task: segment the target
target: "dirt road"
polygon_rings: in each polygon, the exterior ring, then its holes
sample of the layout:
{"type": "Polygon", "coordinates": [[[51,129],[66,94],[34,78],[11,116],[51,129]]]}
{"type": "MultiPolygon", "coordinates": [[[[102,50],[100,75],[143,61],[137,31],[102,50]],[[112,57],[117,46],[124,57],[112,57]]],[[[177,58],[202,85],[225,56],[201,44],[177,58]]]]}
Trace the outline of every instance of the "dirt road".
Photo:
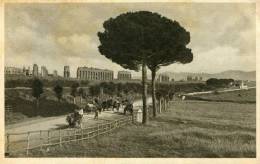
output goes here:
{"type": "MultiPolygon", "coordinates": [[[[213,91],[206,91],[202,92],[195,92],[183,94],[186,95],[192,95],[207,94],[215,92],[213,91]]],[[[236,88],[238,89],[226,89],[217,91],[220,93],[225,92],[237,91],[241,90],[245,90],[246,89],[242,89],[236,88]]],[[[248,87],[248,89],[253,89],[257,87],[255,87],[248,87]]]]}
{"type": "MultiPolygon", "coordinates": [[[[57,129],[70,129],[72,128],[68,128],[66,120],[66,115],[55,117],[54,117],[39,119],[31,121],[21,123],[10,126],[5,127],[5,133],[8,134],[9,146],[6,145],[6,151],[9,150],[9,152],[13,153],[15,152],[19,153],[24,152],[27,146],[28,133],[26,132],[30,132],[30,147],[33,147],[39,145],[41,141],[40,138],[48,138],[49,135],[52,137],[59,136],[58,132],[60,131],[57,129]],[[50,134],[46,134],[50,130],[50,134]]],[[[125,117],[125,115],[123,115],[123,108],[119,108],[119,112],[109,111],[105,111],[100,113],[98,120],[94,120],[94,114],[84,114],[83,119],[83,128],[92,127],[96,125],[97,124],[104,123],[110,121],[119,119],[125,117]]],[[[142,106],[142,102],[143,101],[139,100],[134,102],[134,109],[138,108],[138,106],[142,106]]],[[[152,98],[148,98],[147,103],[148,104],[152,102],[152,98]]],[[[62,131],[65,132],[67,131],[62,131]]]]}
{"type": "MultiPolygon", "coordinates": [[[[5,129],[5,133],[19,133],[31,131],[48,130],[61,128],[67,125],[66,119],[66,115],[62,115],[62,116],[46,118],[30,121],[22,123],[15,124],[10,126],[7,126],[5,129]]],[[[123,108],[120,108],[119,113],[113,112],[114,111],[109,111],[103,112],[99,115],[99,119],[100,121],[113,120],[113,119],[122,117],[122,115],[120,113],[123,113],[123,108]]],[[[98,122],[92,118],[94,118],[93,114],[84,114],[83,125],[86,126],[92,125],[96,123],[98,122]]],[[[140,100],[138,100],[133,103],[134,107],[142,106],[142,101],[140,100]]],[[[152,98],[148,98],[147,103],[151,103],[152,102],[152,98]]]]}

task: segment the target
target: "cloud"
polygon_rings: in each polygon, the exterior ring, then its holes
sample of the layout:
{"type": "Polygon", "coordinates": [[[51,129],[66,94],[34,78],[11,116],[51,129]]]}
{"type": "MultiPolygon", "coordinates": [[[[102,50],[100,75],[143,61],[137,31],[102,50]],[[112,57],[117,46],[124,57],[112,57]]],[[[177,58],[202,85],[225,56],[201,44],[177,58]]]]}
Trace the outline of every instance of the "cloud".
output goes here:
{"type": "Polygon", "coordinates": [[[255,24],[255,3],[249,3],[165,3],[110,3],[98,4],[94,3],[48,4],[33,4],[7,4],[5,10],[5,44],[6,48],[5,53],[5,65],[31,65],[34,63],[41,65],[46,65],[50,70],[57,69],[61,74],[64,65],[70,65],[75,75],[77,66],[88,66],[112,69],[116,71],[123,68],[107,59],[98,52],[99,41],[96,33],[103,30],[102,23],[110,17],[115,17],[123,12],[131,11],[148,10],[153,12],[157,12],[173,20],[176,20],[190,32],[191,36],[191,43],[188,45],[192,50],[194,54],[194,62],[185,65],[177,64],[164,68],[160,71],[168,70],[218,72],[222,70],[232,69],[249,70],[255,70],[255,37],[256,33],[255,24]]]}
{"type": "Polygon", "coordinates": [[[79,57],[95,57],[93,53],[94,52],[96,51],[98,44],[92,41],[90,36],[86,34],[78,35],[80,34],[74,34],[70,36],[66,36],[58,37],[57,40],[58,46],[65,51],[66,51],[65,55],[79,57]]]}
{"type": "Polygon", "coordinates": [[[241,70],[242,67],[244,71],[245,70],[254,70],[255,68],[255,63],[256,57],[254,56],[249,58],[248,56],[243,56],[237,57],[237,54],[239,50],[235,48],[227,46],[225,47],[219,46],[209,51],[196,55],[196,51],[195,49],[195,54],[193,62],[184,65],[182,64],[174,64],[165,68],[160,71],[162,72],[166,71],[187,72],[210,72],[215,73],[227,70],[227,69],[234,70],[241,70]]]}

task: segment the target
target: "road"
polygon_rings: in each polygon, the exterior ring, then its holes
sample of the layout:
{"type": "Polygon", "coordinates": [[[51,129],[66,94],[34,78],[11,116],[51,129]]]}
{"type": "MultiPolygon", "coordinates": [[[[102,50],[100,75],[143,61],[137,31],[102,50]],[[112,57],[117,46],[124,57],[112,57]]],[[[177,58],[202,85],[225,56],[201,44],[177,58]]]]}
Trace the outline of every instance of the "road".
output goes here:
{"type": "MultiPolygon", "coordinates": [[[[59,136],[58,131],[59,133],[58,129],[66,129],[68,128],[66,120],[66,115],[62,115],[62,116],[46,118],[20,123],[14,125],[8,126],[5,129],[5,133],[12,134],[10,135],[9,136],[9,141],[10,145],[9,147],[9,151],[14,152],[14,151],[23,152],[25,149],[27,145],[27,132],[30,132],[30,146],[35,146],[39,145],[41,141],[39,140],[41,137],[46,139],[47,137],[48,139],[47,130],[51,130],[50,136],[55,137],[55,136],[59,136]],[[38,131],[42,131],[41,133],[38,131]]],[[[94,115],[92,114],[84,114],[83,119],[83,128],[91,127],[94,126],[99,123],[103,123],[109,121],[114,120],[125,117],[122,113],[123,113],[123,108],[119,108],[119,112],[109,111],[105,111],[100,113],[98,120],[94,120],[94,115]]],[[[142,100],[138,100],[133,103],[135,109],[142,105],[142,100]]],[[[147,104],[151,103],[152,99],[149,97],[147,100],[147,104]]]]}
{"type": "MultiPolygon", "coordinates": [[[[47,130],[56,129],[63,127],[67,125],[66,119],[66,115],[61,115],[63,116],[54,117],[39,119],[31,121],[15,124],[14,125],[6,126],[5,131],[5,133],[21,133],[31,131],[47,130]]],[[[121,113],[123,113],[123,108],[120,108],[120,109],[118,113],[112,111],[110,111],[102,112],[99,116],[99,120],[107,120],[122,117],[122,115],[118,114],[121,113]]],[[[92,118],[95,116],[92,114],[84,114],[83,125],[86,126],[92,125],[96,123],[98,122],[92,118]]],[[[139,106],[142,106],[142,100],[138,100],[133,103],[133,104],[135,108],[139,106]]],[[[152,102],[152,99],[148,97],[147,102],[148,104],[152,102]]]]}
{"type": "MultiPolygon", "coordinates": [[[[5,133],[19,133],[31,131],[46,130],[56,129],[61,127],[67,125],[67,123],[65,119],[67,115],[61,115],[63,116],[54,117],[39,119],[31,121],[15,124],[14,125],[6,126],[5,131],[5,133]]],[[[114,119],[115,118],[122,117],[122,115],[117,114],[119,113],[115,113],[112,111],[108,111],[106,112],[102,112],[99,116],[100,120],[114,119]]],[[[97,123],[96,122],[93,118],[95,116],[85,114],[84,117],[83,124],[87,126],[97,123]]],[[[215,91],[207,91],[205,92],[195,92],[184,94],[187,95],[195,95],[212,93],[215,91]]],[[[142,106],[142,100],[138,100],[133,103],[135,108],[139,106],[142,106]]],[[[228,92],[232,91],[243,90],[241,89],[226,89],[218,92],[228,92]]],[[[147,100],[148,104],[152,102],[152,100],[150,96],[147,100]]],[[[120,108],[119,112],[123,112],[123,108],[120,108]]],[[[256,87],[250,87],[247,89],[251,89],[256,87]]]]}
{"type": "MultiPolygon", "coordinates": [[[[207,94],[215,92],[213,91],[205,91],[203,92],[195,92],[184,94],[186,96],[196,95],[203,94],[207,94]]],[[[241,90],[246,90],[244,89],[224,89],[226,90],[222,90],[218,91],[219,93],[226,92],[236,91],[241,90]]],[[[248,89],[253,89],[257,87],[255,87],[248,87],[248,89]]]]}

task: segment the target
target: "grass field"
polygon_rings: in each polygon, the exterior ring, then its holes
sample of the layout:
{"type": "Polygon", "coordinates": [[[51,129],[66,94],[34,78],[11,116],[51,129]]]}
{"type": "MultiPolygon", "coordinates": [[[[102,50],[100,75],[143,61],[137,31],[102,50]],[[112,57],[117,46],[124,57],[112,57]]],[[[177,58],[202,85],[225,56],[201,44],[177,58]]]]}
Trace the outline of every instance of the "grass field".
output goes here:
{"type": "Polygon", "coordinates": [[[241,90],[229,92],[225,92],[212,94],[206,94],[200,95],[188,96],[188,99],[195,100],[215,101],[222,102],[227,102],[244,103],[256,103],[256,89],[251,89],[247,90],[241,90]]]}
{"type": "MultiPolygon", "coordinates": [[[[36,108],[36,105],[34,100],[31,95],[31,90],[5,90],[5,105],[10,106],[11,106],[11,110],[6,110],[5,113],[5,124],[8,125],[36,119],[44,117],[48,117],[61,115],[69,113],[73,111],[76,107],[74,104],[69,103],[65,101],[59,102],[52,91],[48,90],[45,89],[44,93],[41,98],[40,101],[39,109],[36,108]]],[[[65,90],[64,92],[69,95],[69,91],[65,90]]]]}
{"type": "Polygon", "coordinates": [[[49,152],[35,150],[30,156],[61,157],[199,157],[256,157],[256,104],[252,103],[217,102],[197,101],[177,101],[172,103],[168,111],[161,114],[156,119],[151,119],[148,125],[130,125],[115,131],[111,135],[104,136],[82,143],[73,143],[67,144],[62,147],[51,147],[49,152]]]}

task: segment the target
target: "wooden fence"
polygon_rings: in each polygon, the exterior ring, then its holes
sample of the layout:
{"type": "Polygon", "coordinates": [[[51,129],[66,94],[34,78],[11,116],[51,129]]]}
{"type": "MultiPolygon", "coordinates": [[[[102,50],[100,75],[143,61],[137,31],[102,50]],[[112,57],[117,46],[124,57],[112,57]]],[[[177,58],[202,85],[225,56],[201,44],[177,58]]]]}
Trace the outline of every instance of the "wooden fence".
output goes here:
{"type": "MultiPolygon", "coordinates": [[[[42,149],[51,146],[58,145],[62,146],[62,144],[75,141],[81,141],[90,139],[110,132],[115,129],[119,128],[128,124],[136,122],[137,118],[137,110],[134,110],[133,115],[129,116],[125,116],[122,118],[112,121],[107,121],[104,123],[98,123],[97,125],[90,127],[80,129],[80,128],[57,129],[53,130],[47,130],[31,131],[23,133],[6,133],[5,151],[7,156],[11,154],[20,153],[26,153],[27,156],[31,150],[36,149],[42,149]]],[[[160,113],[167,110],[169,103],[163,99],[157,103],[157,107],[158,111],[156,112],[160,113]]],[[[152,117],[152,108],[150,106],[149,113],[152,117]]]]}
{"type": "Polygon", "coordinates": [[[98,123],[97,125],[90,127],[80,129],[80,128],[67,129],[51,130],[30,131],[25,133],[10,133],[6,134],[6,140],[5,145],[6,151],[5,151],[7,156],[13,153],[26,153],[27,156],[30,151],[37,148],[42,149],[51,146],[58,145],[62,146],[62,144],[75,141],[81,141],[90,139],[104,134],[109,133],[113,130],[136,121],[136,113],[131,116],[124,116],[124,118],[119,119],[111,121],[104,123],[98,123]]]}

